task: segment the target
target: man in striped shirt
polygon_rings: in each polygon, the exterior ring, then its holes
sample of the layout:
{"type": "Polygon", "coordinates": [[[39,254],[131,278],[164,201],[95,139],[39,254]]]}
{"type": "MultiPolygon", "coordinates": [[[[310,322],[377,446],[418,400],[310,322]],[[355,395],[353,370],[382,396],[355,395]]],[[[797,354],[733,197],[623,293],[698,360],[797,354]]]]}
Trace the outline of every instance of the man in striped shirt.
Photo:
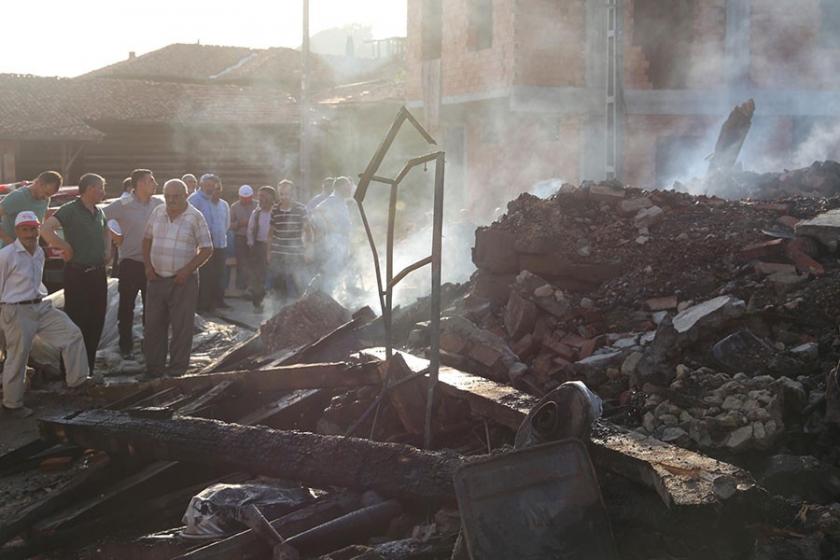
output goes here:
{"type": "Polygon", "coordinates": [[[304,205],[292,199],[294,184],[288,180],[283,180],[277,186],[277,202],[272,209],[271,220],[271,228],[270,269],[275,289],[279,289],[285,299],[297,299],[303,292],[308,281],[305,245],[312,237],[307,209],[304,205]]]}

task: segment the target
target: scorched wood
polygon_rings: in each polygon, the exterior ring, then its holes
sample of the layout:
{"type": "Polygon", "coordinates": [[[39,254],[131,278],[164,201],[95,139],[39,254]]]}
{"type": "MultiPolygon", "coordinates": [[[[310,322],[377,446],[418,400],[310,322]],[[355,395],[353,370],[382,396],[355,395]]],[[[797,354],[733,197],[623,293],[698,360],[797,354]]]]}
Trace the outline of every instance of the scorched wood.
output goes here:
{"type": "MultiPolygon", "coordinates": [[[[605,421],[599,421],[594,428],[589,448],[593,462],[596,467],[621,475],[656,491],[667,506],[677,508],[716,507],[734,496],[741,496],[756,489],[754,481],[748,472],[733,465],[623,429],[605,421]],[[734,488],[729,495],[720,493],[721,485],[734,488]]],[[[467,403],[475,416],[488,418],[515,430],[538,400],[509,386],[444,366],[440,372],[439,386],[441,393],[467,403]]],[[[410,369],[415,372],[428,368],[428,361],[403,352],[402,356],[410,369]]],[[[364,351],[362,355],[374,359],[383,359],[384,348],[373,348],[364,351]]]]}
{"type": "Polygon", "coordinates": [[[356,387],[368,385],[378,385],[380,381],[376,364],[325,363],[315,364],[283,366],[269,369],[190,375],[181,377],[156,379],[139,384],[120,384],[105,386],[93,386],[90,390],[91,396],[113,398],[136,391],[140,388],[150,388],[156,391],[176,388],[184,392],[212,386],[228,381],[233,381],[253,392],[273,392],[309,389],[343,387],[356,387]]]}
{"type": "Polygon", "coordinates": [[[118,454],[136,455],[161,460],[190,462],[298,481],[313,487],[336,486],[363,490],[373,489],[386,496],[437,503],[450,502],[454,498],[453,475],[462,464],[479,458],[465,459],[451,452],[427,452],[405,445],[375,442],[367,440],[246,426],[186,417],[174,419],[151,419],[120,412],[103,410],[90,410],[71,417],[40,420],[42,433],[60,435],[77,444],[118,454]]]}

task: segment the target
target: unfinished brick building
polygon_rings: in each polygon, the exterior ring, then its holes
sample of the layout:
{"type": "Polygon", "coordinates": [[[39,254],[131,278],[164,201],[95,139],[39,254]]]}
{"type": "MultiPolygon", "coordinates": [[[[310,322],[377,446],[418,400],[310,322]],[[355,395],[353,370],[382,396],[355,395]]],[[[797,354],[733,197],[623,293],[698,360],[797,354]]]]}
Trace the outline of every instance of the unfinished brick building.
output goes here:
{"type": "Polygon", "coordinates": [[[718,128],[734,104],[754,97],[758,108],[743,159],[746,163],[779,160],[811,136],[817,126],[833,126],[840,112],[837,66],[840,53],[840,3],[835,0],[498,0],[408,0],[407,96],[412,107],[425,109],[426,119],[446,145],[455,180],[463,182],[467,205],[489,210],[540,180],[556,177],[570,181],[616,176],[628,183],[642,185],[665,184],[703,165],[703,158],[713,150],[718,128]]]}

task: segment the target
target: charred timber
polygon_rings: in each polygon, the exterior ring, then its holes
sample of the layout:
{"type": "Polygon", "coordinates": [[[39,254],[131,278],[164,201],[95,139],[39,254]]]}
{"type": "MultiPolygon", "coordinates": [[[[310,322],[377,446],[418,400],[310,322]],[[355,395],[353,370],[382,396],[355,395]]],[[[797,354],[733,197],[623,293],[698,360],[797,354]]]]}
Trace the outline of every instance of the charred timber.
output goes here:
{"type": "Polygon", "coordinates": [[[385,496],[432,503],[451,503],[454,497],[453,474],[466,461],[480,460],[480,457],[466,459],[452,452],[427,452],[405,445],[375,442],[367,440],[246,426],[193,418],[160,419],[144,418],[121,412],[104,410],[90,410],[71,417],[40,420],[42,432],[46,437],[57,436],[83,446],[118,454],[126,454],[161,460],[191,462],[297,481],[316,487],[336,486],[363,490],[373,489],[385,496]]]}
{"type": "Polygon", "coordinates": [[[376,363],[360,364],[336,363],[313,364],[284,366],[265,369],[190,375],[180,377],[156,379],[139,384],[121,384],[106,386],[94,386],[89,390],[92,397],[118,398],[141,389],[149,389],[159,391],[172,388],[185,392],[213,386],[225,382],[234,382],[254,392],[274,392],[304,389],[333,388],[346,388],[370,385],[378,385],[380,381],[376,363]]]}

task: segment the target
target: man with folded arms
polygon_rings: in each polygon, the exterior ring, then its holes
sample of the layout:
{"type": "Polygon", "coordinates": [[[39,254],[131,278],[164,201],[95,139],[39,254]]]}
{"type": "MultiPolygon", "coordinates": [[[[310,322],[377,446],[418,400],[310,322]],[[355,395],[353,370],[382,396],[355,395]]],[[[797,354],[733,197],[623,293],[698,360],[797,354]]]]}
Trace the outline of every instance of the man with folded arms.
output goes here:
{"type": "Polygon", "coordinates": [[[23,418],[32,414],[32,410],[24,406],[23,399],[25,388],[25,371],[34,338],[38,336],[46,343],[59,349],[63,358],[68,386],[77,387],[85,383],[89,370],[84,341],[80,330],[65,313],[54,308],[50,301],[44,301],[47,291],[41,280],[45,261],[44,250],[38,245],[40,221],[33,211],[22,211],[17,214],[15,220],[15,241],[0,250],[0,326],[5,333],[8,351],[2,374],[3,392],[3,413],[14,417],[23,418]]]}
{"type": "Polygon", "coordinates": [[[165,183],[163,191],[166,204],[157,206],[152,212],[146,225],[143,247],[145,271],[148,279],[145,318],[144,350],[148,375],[154,377],[163,375],[168,353],[170,373],[174,375],[183,374],[188,368],[192,345],[194,318],[197,304],[199,283],[197,270],[206,263],[213,253],[213,243],[208,226],[201,212],[187,202],[187,187],[180,179],[171,179],[165,183]],[[167,339],[170,325],[173,332],[171,345],[167,339]]]}

